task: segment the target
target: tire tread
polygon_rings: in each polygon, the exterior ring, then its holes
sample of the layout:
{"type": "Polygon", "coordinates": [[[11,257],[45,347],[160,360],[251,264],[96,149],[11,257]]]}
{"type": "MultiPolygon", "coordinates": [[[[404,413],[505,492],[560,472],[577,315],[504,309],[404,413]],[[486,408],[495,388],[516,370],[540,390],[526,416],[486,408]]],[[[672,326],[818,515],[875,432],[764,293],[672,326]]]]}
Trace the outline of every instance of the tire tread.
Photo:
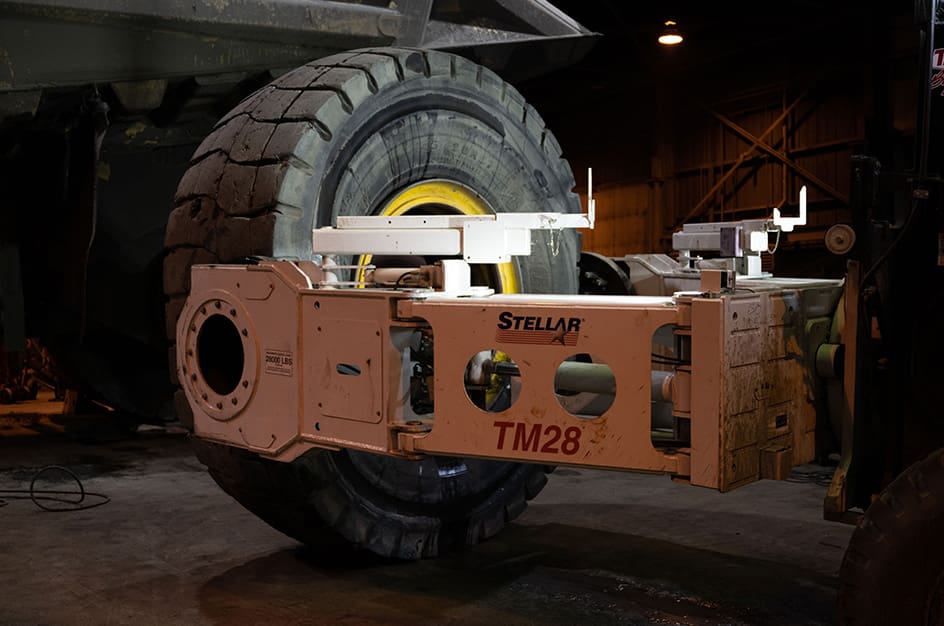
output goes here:
{"type": "Polygon", "coordinates": [[[886,487],[881,496],[875,499],[854,531],[841,565],[838,606],[839,622],[843,624],[888,624],[919,623],[917,611],[923,621],[923,607],[901,604],[902,593],[928,581],[915,580],[908,575],[918,569],[915,559],[932,558],[926,550],[938,550],[938,556],[944,555],[940,547],[940,538],[944,525],[944,448],[909,467],[886,487]]]}
{"type": "MultiPolygon", "coordinates": [[[[548,193],[562,193],[571,207],[575,206],[574,177],[555,139],[536,110],[515,89],[492,72],[461,57],[440,52],[401,48],[380,48],[337,54],[289,71],[245,99],[219,121],[197,149],[176,193],[165,239],[164,292],[167,297],[168,335],[173,341],[175,322],[190,287],[189,269],[193,264],[231,262],[248,255],[272,256],[275,222],[297,219],[311,200],[296,182],[307,177],[315,167],[307,158],[320,144],[332,143],[361,104],[387,88],[413,79],[448,80],[464,88],[488,92],[520,125],[520,131],[545,155],[552,174],[565,191],[549,189],[548,193]]],[[[339,536],[386,556],[408,559],[436,556],[440,552],[489,539],[520,514],[546,483],[546,466],[518,466],[512,477],[459,522],[432,517],[402,515],[382,509],[358,494],[357,488],[345,482],[337,465],[340,455],[314,450],[289,463],[279,463],[235,448],[193,438],[197,454],[221,488],[275,528],[305,543],[324,543],[329,527],[339,536]]]]}

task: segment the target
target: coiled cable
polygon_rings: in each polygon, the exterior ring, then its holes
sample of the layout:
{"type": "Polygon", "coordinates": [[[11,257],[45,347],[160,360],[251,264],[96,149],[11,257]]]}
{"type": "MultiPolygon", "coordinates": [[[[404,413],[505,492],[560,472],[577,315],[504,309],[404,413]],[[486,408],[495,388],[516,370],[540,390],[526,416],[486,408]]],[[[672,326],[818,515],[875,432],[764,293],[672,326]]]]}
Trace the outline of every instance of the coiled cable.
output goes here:
{"type": "Polygon", "coordinates": [[[86,510],[98,507],[110,502],[110,497],[104,494],[86,491],[83,484],[76,474],[67,468],[59,465],[49,465],[38,470],[31,480],[29,489],[17,490],[0,489],[0,507],[7,506],[10,500],[31,500],[38,508],[48,512],[65,512],[86,510]],[[44,490],[36,489],[36,484],[43,475],[54,471],[65,473],[74,480],[79,490],[44,490]],[[59,503],[51,505],[47,503],[59,503]]]}

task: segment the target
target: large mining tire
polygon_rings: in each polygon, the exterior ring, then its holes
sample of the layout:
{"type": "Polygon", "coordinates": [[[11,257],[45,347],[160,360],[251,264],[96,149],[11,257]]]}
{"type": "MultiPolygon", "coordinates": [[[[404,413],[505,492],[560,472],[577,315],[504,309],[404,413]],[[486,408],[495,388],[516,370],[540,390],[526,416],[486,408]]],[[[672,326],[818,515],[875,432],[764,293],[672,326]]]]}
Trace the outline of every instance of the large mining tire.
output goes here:
{"type": "MultiPolygon", "coordinates": [[[[193,263],[234,262],[248,255],[310,258],[311,227],[331,224],[336,215],[390,213],[390,201],[428,181],[447,181],[497,212],[579,212],[573,176],[560,147],[537,113],[517,91],[490,71],[457,56],[438,52],[383,48],[336,55],[293,70],[251,96],[226,115],[193,156],[192,165],[180,183],[166,238],[165,287],[169,337],[189,288],[189,268],[193,263]]],[[[304,542],[321,543],[331,532],[381,555],[409,559],[430,556],[493,536],[510,520],[518,516],[546,482],[544,466],[441,457],[411,462],[366,453],[312,451],[290,464],[280,464],[234,448],[197,441],[198,455],[224,490],[274,527],[304,542]]],[[[570,232],[535,236],[533,254],[498,272],[500,288],[536,292],[576,293],[577,238],[570,232]]]]}
{"type": "Polygon", "coordinates": [[[839,614],[841,625],[913,625],[944,626],[944,448],[910,467],[891,483],[871,505],[853,534],[840,570],[839,614]]]}

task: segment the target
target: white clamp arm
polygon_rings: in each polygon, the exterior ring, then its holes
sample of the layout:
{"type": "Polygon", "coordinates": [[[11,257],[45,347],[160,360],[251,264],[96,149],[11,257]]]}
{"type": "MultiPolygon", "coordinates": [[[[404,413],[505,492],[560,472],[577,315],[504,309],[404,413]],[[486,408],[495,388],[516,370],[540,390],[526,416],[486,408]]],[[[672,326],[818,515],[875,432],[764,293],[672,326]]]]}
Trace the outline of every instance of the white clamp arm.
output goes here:
{"type": "Polygon", "coordinates": [[[592,196],[592,172],[588,171],[588,214],[542,213],[509,213],[480,215],[339,216],[335,227],[314,228],[312,235],[313,253],[325,255],[350,255],[363,254],[435,256],[461,256],[468,263],[508,263],[512,256],[530,255],[531,251],[531,230],[561,230],[567,228],[593,228],[595,219],[595,201],[592,196]]]}
{"type": "Polygon", "coordinates": [[[460,254],[465,261],[472,263],[502,263],[510,261],[512,256],[529,255],[531,251],[531,230],[560,230],[566,228],[592,228],[592,214],[520,213],[475,216],[455,215],[337,217],[337,226],[314,229],[312,239],[314,253],[327,255],[378,254],[455,256],[460,254]]]}
{"type": "Polygon", "coordinates": [[[784,232],[792,232],[795,226],[801,226],[806,224],[807,202],[807,189],[805,185],[801,187],[799,197],[799,216],[795,218],[782,217],[779,208],[773,208],[773,224],[778,227],[784,232]]]}

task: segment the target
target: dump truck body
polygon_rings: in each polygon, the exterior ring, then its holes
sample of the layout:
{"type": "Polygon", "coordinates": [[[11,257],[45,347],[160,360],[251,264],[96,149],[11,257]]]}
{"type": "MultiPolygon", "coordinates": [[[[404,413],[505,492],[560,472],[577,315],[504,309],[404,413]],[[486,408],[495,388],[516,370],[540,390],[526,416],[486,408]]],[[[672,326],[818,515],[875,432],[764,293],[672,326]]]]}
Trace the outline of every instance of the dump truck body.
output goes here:
{"type": "Polygon", "coordinates": [[[249,1],[148,2],[144,1],[0,1],[0,181],[5,191],[0,203],[0,255],[7,270],[0,284],[2,343],[6,351],[22,351],[27,337],[41,337],[60,359],[70,387],[80,386],[106,404],[147,417],[173,418],[166,349],[169,336],[160,276],[164,234],[175,188],[197,147],[223,113],[256,89],[294,67],[355,47],[392,45],[457,50],[517,79],[577,61],[591,45],[591,33],[544,1],[501,0],[492,3],[412,1],[397,2],[249,1]]]}

